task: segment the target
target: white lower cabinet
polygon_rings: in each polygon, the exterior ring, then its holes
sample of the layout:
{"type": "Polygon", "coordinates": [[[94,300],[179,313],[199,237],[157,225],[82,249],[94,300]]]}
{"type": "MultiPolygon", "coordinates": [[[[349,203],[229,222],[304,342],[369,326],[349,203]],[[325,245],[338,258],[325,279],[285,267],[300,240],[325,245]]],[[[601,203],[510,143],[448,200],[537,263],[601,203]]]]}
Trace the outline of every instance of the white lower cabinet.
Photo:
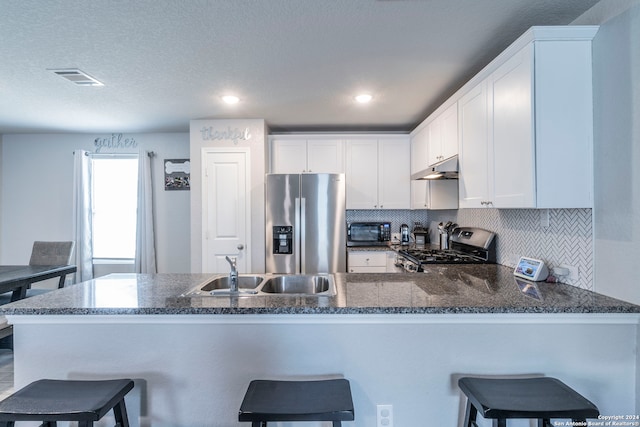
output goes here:
{"type": "Polygon", "coordinates": [[[349,251],[348,254],[347,264],[349,273],[389,273],[398,272],[398,270],[395,266],[395,252],[391,251],[349,251]]]}

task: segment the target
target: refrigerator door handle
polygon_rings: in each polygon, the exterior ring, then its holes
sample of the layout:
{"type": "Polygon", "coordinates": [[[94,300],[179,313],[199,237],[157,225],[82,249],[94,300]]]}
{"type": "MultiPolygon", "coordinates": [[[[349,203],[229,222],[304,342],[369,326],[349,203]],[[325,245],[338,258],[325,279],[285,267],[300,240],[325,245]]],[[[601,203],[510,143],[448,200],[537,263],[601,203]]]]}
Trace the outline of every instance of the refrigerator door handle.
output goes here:
{"type": "Polygon", "coordinates": [[[300,215],[300,268],[299,272],[305,275],[306,271],[306,267],[305,263],[306,257],[306,198],[301,198],[300,215]]]}
{"type": "Polygon", "coordinates": [[[301,232],[300,234],[301,226],[301,199],[298,197],[296,197],[294,203],[295,214],[294,215],[294,235],[293,250],[295,265],[295,269],[294,273],[300,273],[300,259],[301,237],[301,232]]]}

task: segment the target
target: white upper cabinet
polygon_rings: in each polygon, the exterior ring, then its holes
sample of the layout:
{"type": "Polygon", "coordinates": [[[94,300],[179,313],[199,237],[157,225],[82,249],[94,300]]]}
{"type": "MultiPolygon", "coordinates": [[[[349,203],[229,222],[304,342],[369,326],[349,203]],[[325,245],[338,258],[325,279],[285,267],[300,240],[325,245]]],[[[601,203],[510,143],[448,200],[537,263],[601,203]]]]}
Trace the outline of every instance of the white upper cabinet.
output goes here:
{"type": "Polygon", "coordinates": [[[458,117],[457,104],[454,103],[432,121],[427,127],[429,131],[428,144],[428,165],[435,164],[451,157],[458,153],[458,117]]]}
{"type": "Polygon", "coordinates": [[[488,85],[490,89],[493,109],[491,151],[493,155],[493,193],[488,199],[494,207],[536,207],[535,152],[535,142],[533,128],[533,46],[529,45],[508,60],[489,78],[488,85]]]}
{"type": "Polygon", "coordinates": [[[587,208],[593,206],[593,135],[591,65],[591,39],[598,27],[535,27],[508,49],[488,66],[489,72],[481,79],[474,78],[458,102],[460,166],[460,207],[527,208],[587,208]]]}
{"type": "Polygon", "coordinates": [[[486,206],[487,201],[491,199],[489,183],[489,168],[488,125],[488,119],[489,115],[486,82],[481,82],[461,98],[458,103],[459,107],[460,132],[459,175],[459,204],[461,208],[466,208],[486,206]]]}
{"type": "Polygon", "coordinates": [[[378,139],[378,198],[379,208],[384,209],[409,209],[410,205],[410,160],[410,150],[409,137],[399,139],[378,139]]]}
{"type": "Polygon", "coordinates": [[[271,173],[286,173],[295,174],[305,172],[307,168],[307,149],[306,140],[286,139],[273,139],[271,142],[271,173]]]}
{"type": "Polygon", "coordinates": [[[454,179],[445,179],[443,180],[415,180],[411,181],[411,209],[427,209],[431,210],[458,209],[459,205],[458,194],[458,181],[454,179]]]}
{"type": "Polygon", "coordinates": [[[410,209],[410,170],[408,166],[410,162],[410,146],[408,136],[370,139],[352,139],[346,141],[346,163],[347,209],[410,209]]]}
{"type": "Polygon", "coordinates": [[[377,139],[361,139],[357,140],[347,140],[346,145],[346,205],[347,209],[374,209],[378,208],[378,190],[377,186],[378,178],[378,144],[377,139]]]}
{"type": "Polygon", "coordinates": [[[312,173],[344,173],[344,145],[342,140],[325,140],[320,139],[316,140],[307,140],[307,172],[312,173]]]}
{"type": "Polygon", "coordinates": [[[303,173],[344,173],[344,145],[342,139],[321,139],[313,138],[305,139],[299,138],[275,137],[271,139],[271,173],[288,173],[292,174],[303,173]]]}
{"type": "Polygon", "coordinates": [[[428,155],[429,133],[429,126],[425,126],[414,133],[412,133],[410,138],[411,174],[424,170],[429,164],[428,155]]]}

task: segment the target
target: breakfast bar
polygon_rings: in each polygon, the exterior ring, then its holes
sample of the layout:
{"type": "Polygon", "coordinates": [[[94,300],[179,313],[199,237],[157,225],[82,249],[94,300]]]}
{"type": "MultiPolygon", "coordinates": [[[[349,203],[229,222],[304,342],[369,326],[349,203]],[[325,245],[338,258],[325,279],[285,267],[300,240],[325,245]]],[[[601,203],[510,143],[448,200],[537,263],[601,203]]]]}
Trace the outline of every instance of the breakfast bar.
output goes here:
{"type": "Polygon", "coordinates": [[[543,375],[557,377],[596,404],[604,416],[638,414],[637,347],[640,307],[568,285],[515,281],[511,269],[496,264],[468,266],[435,266],[420,274],[335,274],[336,296],[275,295],[271,296],[187,296],[189,291],[210,280],[212,274],[114,274],[0,307],[15,329],[15,386],[20,387],[39,378],[83,379],[132,378],[137,384],[126,400],[132,426],[237,426],[238,409],[248,383],[254,379],[284,379],[347,378],[351,382],[356,419],[344,425],[365,426],[376,425],[376,405],[392,405],[396,425],[459,425],[465,402],[456,385],[460,376],[500,376],[543,375]]]}

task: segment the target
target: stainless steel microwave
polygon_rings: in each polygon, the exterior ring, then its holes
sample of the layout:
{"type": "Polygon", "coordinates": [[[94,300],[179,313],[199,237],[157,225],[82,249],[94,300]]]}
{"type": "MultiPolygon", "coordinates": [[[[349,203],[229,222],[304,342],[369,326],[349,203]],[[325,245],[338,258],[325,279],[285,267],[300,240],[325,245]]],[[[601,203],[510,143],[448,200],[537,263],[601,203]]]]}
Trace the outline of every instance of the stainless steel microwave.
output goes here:
{"type": "Polygon", "coordinates": [[[374,246],[387,245],[391,238],[391,224],[388,222],[351,222],[347,224],[347,246],[374,246]]]}

